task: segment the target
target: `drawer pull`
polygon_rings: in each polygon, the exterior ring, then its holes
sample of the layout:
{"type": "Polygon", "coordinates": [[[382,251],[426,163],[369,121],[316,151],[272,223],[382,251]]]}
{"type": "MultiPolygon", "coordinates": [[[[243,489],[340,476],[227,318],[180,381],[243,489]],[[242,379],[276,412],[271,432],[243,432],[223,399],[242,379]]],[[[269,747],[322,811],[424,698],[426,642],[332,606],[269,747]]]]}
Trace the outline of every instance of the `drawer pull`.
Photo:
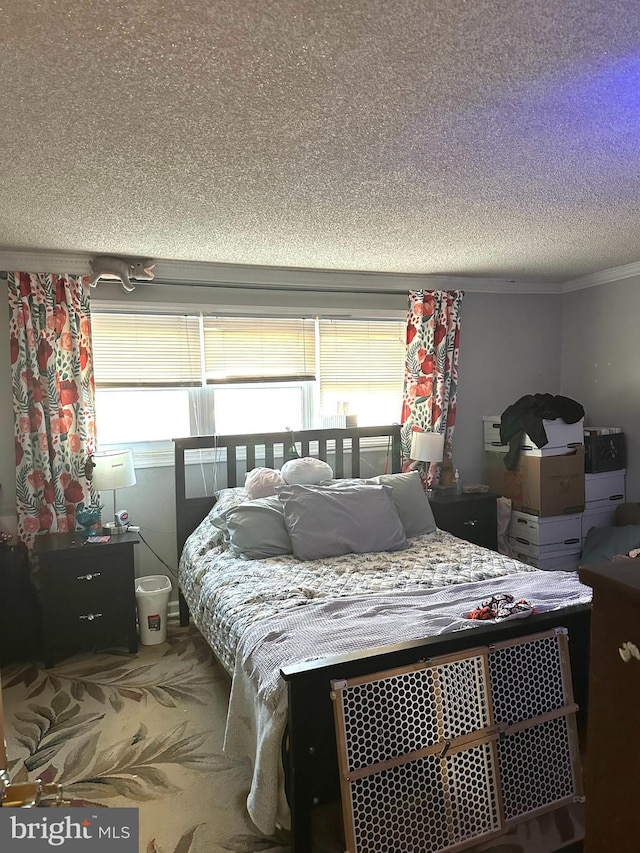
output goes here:
{"type": "Polygon", "coordinates": [[[474,526],[479,522],[475,519],[471,519],[464,522],[463,521],[463,525],[470,526],[474,526]]]}
{"type": "Polygon", "coordinates": [[[102,574],[99,572],[95,572],[93,573],[89,573],[85,575],[76,576],[78,580],[83,580],[90,581],[95,578],[100,576],[102,574]]]}
{"type": "Polygon", "coordinates": [[[609,496],[609,500],[612,501],[619,501],[623,499],[624,498],[624,494],[617,494],[609,496]]]}
{"type": "Polygon", "coordinates": [[[81,615],[77,618],[84,620],[92,621],[103,616],[103,614],[101,613],[90,613],[88,614],[81,615]]]}
{"type": "Polygon", "coordinates": [[[630,642],[626,642],[618,649],[620,656],[625,663],[629,662],[632,657],[637,658],[635,659],[640,660],[640,651],[637,645],[630,642]]]}

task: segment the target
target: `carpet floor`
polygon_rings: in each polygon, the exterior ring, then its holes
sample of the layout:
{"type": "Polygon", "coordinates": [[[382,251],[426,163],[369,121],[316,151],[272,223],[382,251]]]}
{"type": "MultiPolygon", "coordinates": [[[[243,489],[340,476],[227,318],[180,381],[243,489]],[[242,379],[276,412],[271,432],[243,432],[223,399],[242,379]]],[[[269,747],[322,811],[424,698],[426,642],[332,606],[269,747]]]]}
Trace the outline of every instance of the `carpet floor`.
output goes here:
{"type": "MultiPolygon", "coordinates": [[[[194,628],[170,627],[166,643],[143,647],[133,656],[119,649],[73,657],[48,670],[33,663],[12,664],[1,671],[10,778],[16,783],[40,779],[63,784],[65,798],[82,807],[131,806],[139,808],[140,853],[263,853],[290,853],[290,834],[283,831],[267,839],[252,824],[244,808],[250,780],[249,764],[226,756],[222,749],[230,680],[214,660],[204,640],[194,628]]],[[[495,853],[549,853],[580,836],[579,816],[570,808],[545,815],[507,835],[472,849],[495,853]]],[[[339,808],[319,812],[313,853],[335,853],[343,849],[339,808]]]]}

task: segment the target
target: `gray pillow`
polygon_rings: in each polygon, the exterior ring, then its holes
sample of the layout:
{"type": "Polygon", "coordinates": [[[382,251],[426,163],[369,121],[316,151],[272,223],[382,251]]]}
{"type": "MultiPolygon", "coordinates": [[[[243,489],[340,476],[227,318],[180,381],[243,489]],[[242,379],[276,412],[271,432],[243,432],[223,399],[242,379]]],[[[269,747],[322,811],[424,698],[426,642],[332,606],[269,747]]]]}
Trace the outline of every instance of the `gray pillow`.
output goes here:
{"type": "Polygon", "coordinates": [[[390,486],[392,490],[394,503],[407,537],[412,537],[427,533],[432,533],[437,529],[431,506],[422,485],[419,473],[415,471],[405,472],[406,473],[384,474],[371,478],[372,482],[390,486]]]}
{"type": "Polygon", "coordinates": [[[588,565],[609,562],[613,557],[627,554],[630,550],[640,547],[640,525],[627,525],[619,527],[592,527],[587,534],[580,561],[580,565],[588,565]]]}
{"type": "Polygon", "coordinates": [[[341,489],[346,486],[359,485],[386,485],[392,487],[394,503],[404,529],[405,534],[408,538],[436,531],[436,525],[430,503],[423,488],[419,473],[414,471],[403,473],[385,474],[366,479],[334,479],[321,484],[341,489]]]}
{"type": "Polygon", "coordinates": [[[223,533],[224,538],[228,540],[228,534],[226,516],[227,511],[232,508],[249,501],[250,499],[248,494],[244,488],[237,487],[221,489],[216,496],[216,502],[209,512],[207,517],[211,525],[219,530],[223,533]]]}
{"type": "Polygon", "coordinates": [[[284,506],[284,518],[295,556],[304,560],[311,560],[351,553],[359,553],[400,550],[408,547],[402,524],[395,507],[391,487],[382,485],[358,485],[335,488],[328,486],[294,484],[277,488],[278,496],[284,506]]]}
{"type": "Polygon", "coordinates": [[[285,525],[283,505],[275,495],[250,501],[226,510],[224,515],[229,536],[231,550],[235,553],[251,559],[259,559],[293,553],[293,547],[285,525]]]}

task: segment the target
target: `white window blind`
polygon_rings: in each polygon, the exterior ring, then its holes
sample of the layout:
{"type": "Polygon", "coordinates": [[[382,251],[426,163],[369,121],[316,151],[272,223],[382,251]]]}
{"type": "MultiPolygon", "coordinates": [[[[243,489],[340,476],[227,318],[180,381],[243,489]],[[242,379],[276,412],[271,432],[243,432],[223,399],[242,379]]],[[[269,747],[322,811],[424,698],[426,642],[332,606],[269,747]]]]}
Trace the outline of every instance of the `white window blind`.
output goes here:
{"type": "Polygon", "coordinates": [[[258,318],[204,317],[204,358],[206,379],[208,383],[257,382],[314,380],[316,373],[314,320],[298,318],[258,318]]]}
{"type": "Polygon", "coordinates": [[[138,314],[110,314],[93,312],[92,317],[92,333],[95,379],[97,387],[167,387],[201,385],[201,363],[199,320],[198,316],[138,314]]]}
{"type": "Polygon", "coordinates": [[[321,408],[324,416],[344,412],[358,415],[358,425],[374,425],[399,419],[401,414],[402,390],[404,372],[406,327],[402,321],[319,320],[319,347],[321,408]]]}
{"type": "Polygon", "coordinates": [[[325,422],[323,416],[354,415],[359,426],[377,425],[400,420],[405,354],[405,323],[400,321],[253,317],[229,317],[190,315],[106,313],[92,311],[94,361],[99,415],[103,436],[111,417],[115,433],[123,429],[122,408],[133,408],[129,395],[140,389],[137,400],[148,417],[142,418],[146,440],[159,439],[152,427],[158,420],[172,434],[185,432],[185,425],[169,427],[167,410],[185,407],[181,415],[195,432],[240,431],[250,423],[252,430],[281,429],[280,421],[293,428],[313,428],[325,422]],[[154,392],[161,389],[166,396],[153,408],[154,392]],[[175,395],[178,388],[186,390],[177,403],[175,395]]]}

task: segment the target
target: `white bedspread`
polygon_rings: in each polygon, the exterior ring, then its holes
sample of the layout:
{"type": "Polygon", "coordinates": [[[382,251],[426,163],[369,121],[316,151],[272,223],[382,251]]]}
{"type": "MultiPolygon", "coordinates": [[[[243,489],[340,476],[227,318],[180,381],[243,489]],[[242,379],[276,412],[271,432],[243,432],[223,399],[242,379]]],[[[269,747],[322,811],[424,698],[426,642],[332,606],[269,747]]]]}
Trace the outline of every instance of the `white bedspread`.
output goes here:
{"type": "Polygon", "coordinates": [[[495,593],[512,593],[517,599],[525,598],[541,613],[591,601],[591,589],[579,583],[577,573],[533,571],[485,581],[466,583],[438,589],[413,589],[346,597],[336,600],[318,599],[287,613],[268,617],[245,629],[238,643],[225,740],[225,751],[250,758],[255,768],[247,806],[253,822],[265,834],[272,834],[277,824],[290,826],[289,810],[283,792],[283,772],[281,766],[281,740],[287,720],[286,686],[279,674],[281,667],[296,663],[408,641],[485,624],[464,618],[464,614],[495,593]]]}
{"type": "Polygon", "coordinates": [[[247,628],[273,616],[284,616],[289,612],[323,601],[410,589],[437,589],[453,585],[486,580],[536,570],[514,559],[467,542],[441,530],[410,539],[410,548],[401,551],[345,555],[304,562],[291,555],[259,560],[248,560],[236,556],[216,539],[217,532],[206,518],[185,543],[179,567],[180,585],[187,600],[193,620],[227,671],[233,674],[238,643],[247,628]]]}

